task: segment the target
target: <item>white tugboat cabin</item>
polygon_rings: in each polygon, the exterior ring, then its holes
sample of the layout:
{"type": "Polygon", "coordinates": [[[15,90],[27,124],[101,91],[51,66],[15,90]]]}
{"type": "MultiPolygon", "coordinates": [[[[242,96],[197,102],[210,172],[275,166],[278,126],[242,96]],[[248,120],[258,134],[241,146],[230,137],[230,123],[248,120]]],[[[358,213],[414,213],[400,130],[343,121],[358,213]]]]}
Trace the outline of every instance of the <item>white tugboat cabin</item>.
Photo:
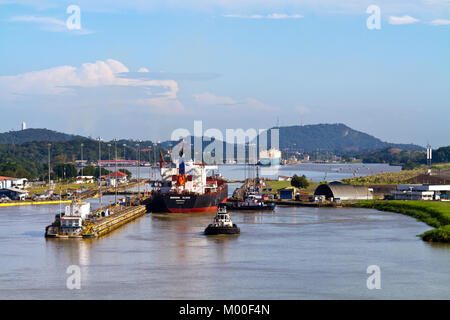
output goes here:
{"type": "Polygon", "coordinates": [[[229,215],[227,212],[226,207],[222,206],[219,206],[218,211],[216,214],[214,223],[216,226],[225,227],[231,227],[234,225],[233,224],[229,215]]]}

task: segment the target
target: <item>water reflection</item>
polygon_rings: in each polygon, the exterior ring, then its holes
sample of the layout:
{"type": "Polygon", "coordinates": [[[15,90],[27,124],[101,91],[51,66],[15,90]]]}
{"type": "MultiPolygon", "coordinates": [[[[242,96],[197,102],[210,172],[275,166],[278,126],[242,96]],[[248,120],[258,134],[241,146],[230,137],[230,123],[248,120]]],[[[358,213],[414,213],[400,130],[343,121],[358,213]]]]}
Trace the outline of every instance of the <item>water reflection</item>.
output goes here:
{"type": "Polygon", "coordinates": [[[90,255],[96,244],[96,239],[60,239],[46,238],[45,240],[47,249],[51,252],[54,252],[57,260],[61,261],[65,261],[70,264],[78,265],[82,266],[86,266],[90,265],[90,255]]]}

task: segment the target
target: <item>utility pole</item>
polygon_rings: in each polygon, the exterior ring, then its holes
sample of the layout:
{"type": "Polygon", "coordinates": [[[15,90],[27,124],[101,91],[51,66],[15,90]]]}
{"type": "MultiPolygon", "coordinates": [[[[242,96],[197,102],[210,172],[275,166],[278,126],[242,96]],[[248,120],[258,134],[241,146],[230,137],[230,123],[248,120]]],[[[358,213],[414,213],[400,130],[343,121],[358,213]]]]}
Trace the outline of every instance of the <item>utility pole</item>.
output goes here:
{"type": "Polygon", "coordinates": [[[49,186],[50,188],[50,170],[51,172],[50,167],[50,149],[51,145],[52,144],[48,143],[48,172],[49,186]]]}
{"type": "Polygon", "coordinates": [[[150,146],[148,146],[148,150],[149,160],[148,164],[149,162],[149,184],[150,186],[151,174],[151,156],[150,151],[151,153],[152,147],[150,146]]]}
{"type": "Polygon", "coordinates": [[[118,181],[118,177],[117,160],[117,139],[114,139],[115,147],[115,171],[116,169],[115,176],[115,180],[114,178],[115,184],[115,204],[117,204],[117,196],[118,188],[117,190],[118,181]]]}
{"type": "Polygon", "coordinates": [[[108,144],[108,149],[109,159],[108,157],[110,163],[111,160],[111,156],[110,152],[111,144],[108,144]]]}
{"type": "Polygon", "coordinates": [[[123,155],[124,153],[123,159],[126,160],[126,144],[123,144],[124,150],[123,151],[123,155]]]}
{"type": "Polygon", "coordinates": [[[100,136],[98,137],[99,145],[99,156],[98,160],[99,176],[99,195],[100,207],[102,207],[102,201],[101,180],[101,140],[102,140],[100,136]]]}
{"type": "Polygon", "coordinates": [[[140,194],[140,183],[139,185],[140,179],[140,142],[141,142],[139,139],[137,145],[136,143],[138,153],[137,170],[138,177],[137,182],[138,180],[138,197],[140,194]]]}
{"type": "Polygon", "coordinates": [[[81,165],[80,163],[81,167],[81,176],[85,176],[83,174],[83,148],[84,144],[82,142],[81,144],[81,165]]]}
{"type": "Polygon", "coordinates": [[[427,147],[427,162],[428,170],[428,174],[431,174],[432,157],[432,148],[430,144],[428,144],[427,147]]]}
{"type": "Polygon", "coordinates": [[[156,169],[157,164],[156,159],[156,148],[157,144],[155,143],[153,143],[153,148],[154,146],[153,150],[154,160],[153,158],[154,162],[154,166],[156,169]]]}

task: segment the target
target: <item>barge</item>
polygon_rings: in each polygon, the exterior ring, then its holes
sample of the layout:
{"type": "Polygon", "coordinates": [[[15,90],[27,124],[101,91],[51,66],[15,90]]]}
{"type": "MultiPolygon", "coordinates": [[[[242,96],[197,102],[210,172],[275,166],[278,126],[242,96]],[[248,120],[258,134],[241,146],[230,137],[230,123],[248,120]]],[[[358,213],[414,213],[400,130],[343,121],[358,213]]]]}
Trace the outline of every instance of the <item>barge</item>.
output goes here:
{"type": "Polygon", "coordinates": [[[102,236],[139,217],[146,213],[146,209],[144,205],[134,204],[129,201],[122,205],[118,204],[101,208],[91,212],[89,203],[74,202],[66,207],[64,212],[56,215],[53,223],[45,228],[45,238],[59,238],[63,239],[76,238],[93,238],[102,236]]]}

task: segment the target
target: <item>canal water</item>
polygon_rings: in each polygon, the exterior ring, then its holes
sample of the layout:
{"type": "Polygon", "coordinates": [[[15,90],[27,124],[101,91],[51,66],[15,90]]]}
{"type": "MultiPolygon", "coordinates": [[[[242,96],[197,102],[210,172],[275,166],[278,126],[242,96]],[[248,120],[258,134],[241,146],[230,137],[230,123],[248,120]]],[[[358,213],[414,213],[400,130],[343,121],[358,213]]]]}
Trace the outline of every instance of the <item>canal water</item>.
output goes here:
{"type": "MultiPolygon", "coordinates": [[[[278,206],[274,212],[257,212],[253,213],[231,212],[232,219],[241,229],[240,236],[205,236],[202,232],[212,219],[214,214],[176,215],[148,214],[99,239],[83,240],[44,239],[44,229],[61,210],[59,205],[0,207],[0,299],[450,299],[450,245],[437,245],[423,242],[416,236],[431,228],[404,215],[364,209],[310,208],[278,206]],[[71,274],[66,273],[68,266],[79,266],[81,273],[81,289],[69,290],[66,283],[71,274]],[[368,290],[366,282],[369,276],[367,268],[374,265],[380,268],[381,289],[368,290]]],[[[381,165],[358,165],[349,166],[306,166],[280,167],[279,175],[305,174],[314,181],[321,181],[325,172],[333,179],[398,169],[381,165]]],[[[243,166],[220,166],[221,174],[230,179],[242,179],[252,174],[243,166]]],[[[141,177],[156,175],[150,168],[140,168],[141,177]]],[[[90,199],[90,203],[94,209],[99,206],[99,199],[90,199]]],[[[104,196],[103,204],[114,200],[114,196],[104,196]]],[[[240,183],[229,184],[230,195],[240,183]]],[[[136,168],[128,168],[136,176],[136,168]]]]}
{"type": "MultiPolygon", "coordinates": [[[[213,214],[179,215],[148,214],[100,239],[84,240],[60,240],[44,238],[44,230],[59,210],[59,205],[44,205],[0,208],[0,299],[433,299],[450,299],[450,246],[425,243],[415,236],[431,228],[404,215],[360,209],[326,209],[279,206],[274,212],[245,213],[233,211],[231,219],[241,227],[240,236],[206,236],[201,233],[212,218],[213,214]],[[367,267],[376,264],[381,270],[381,289],[369,290],[366,284],[368,276],[367,267]],[[69,276],[66,272],[70,265],[79,266],[81,271],[81,289],[68,290],[66,283],[69,276]]],[[[92,206],[98,205],[98,199],[91,199],[92,206]]],[[[105,196],[104,201],[113,199],[105,196]]]]}
{"type": "MultiPolygon", "coordinates": [[[[258,176],[277,180],[279,176],[292,176],[295,174],[299,176],[303,175],[315,182],[341,180],[346,178],[350,178],[360,176],[372,175],[380,173],[401,171],[401,166],[392,166],[388,164],[368,164],[356,163],[352,164],[326,163],[301,163],[299,164],[269,167],[259,167],[258,176]]],[[[252,178],[256,177],[256,171],[255,167],[241,164],[235,165],[219,165],[217,172],[228,179],[237,180],[243,180],[247,178],[252,178]]],[[[139,176],[142,178],[160,179],[159,168],[139,167],[139,176]]],[[[138,167],[126,167],[125,169],[129,170],[135,179],[138,175],[138,167]]],[[[115,170],[115,167],[109,167],[108,170],[115,170]]]]}

